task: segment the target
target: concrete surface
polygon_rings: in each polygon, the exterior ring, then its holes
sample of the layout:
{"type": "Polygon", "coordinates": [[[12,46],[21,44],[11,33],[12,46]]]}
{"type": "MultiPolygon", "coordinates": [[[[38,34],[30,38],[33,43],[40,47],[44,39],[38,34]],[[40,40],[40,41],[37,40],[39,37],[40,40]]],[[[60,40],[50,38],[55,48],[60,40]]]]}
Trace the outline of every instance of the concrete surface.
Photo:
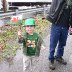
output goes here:
{"type": "MultiPolygon", "coordinates": [[[[64,58],[67,62],[68,64],[65,66],[60,64],[56,62],[55,61],[56,69],[54,71],[50,70],[49,67],[48,54],[49,56],[49,38],[50,40],[49,34],[44,40],[46,47],[46,49],[45,50],[41,50],[41,51],[39,59],[39,63],[38,61],[33,72],[72,72],[72,43],[71,45],[72,41],[72,36],[70,35],[69,35],[67,40],[67,44],[65,48],[64,58]]],[[[2,61],[4,62],[0,63],[0,72],[23,72],[23,66],[22,55],[23,55],[21,50],[17,50],[17,53],[13,60],[13,62],[10,66],[9,63],[6,61],[2,61]]]]}

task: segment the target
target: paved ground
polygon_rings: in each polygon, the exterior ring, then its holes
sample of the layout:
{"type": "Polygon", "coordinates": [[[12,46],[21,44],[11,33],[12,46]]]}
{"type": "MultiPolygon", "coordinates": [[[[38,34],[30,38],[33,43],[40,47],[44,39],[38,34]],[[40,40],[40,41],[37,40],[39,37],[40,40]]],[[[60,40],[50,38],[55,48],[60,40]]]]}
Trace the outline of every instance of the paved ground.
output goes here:
{"type": "MultiPolygon", "coordinates": [[[[38,66],[34,69],[36,70],[32,72],[39,72],[38,70],[42,70],[40,72],[72,72],[72,43],[71,45],[72,41],[72,36],[69,35],[68,37],[67,44],[65,48],[64,59],[69,63],[65,66],[58,63],[56,63],[56,69],[53,71],[49,69],[48,57],[49,53],[48,54],[49,48],[49,38],[50,40],[49,34],[44,40],[46,47],[46,49],[41,51],[40,58],[39,56],[39,61],[36,66],[38,66]]],[[[0,64],[0,72],[23,72],[23,67],[22,54],[21,50],[18,50],[16,55],[14,59],[13,58],[13,62],[10,66],[9,63],[6,61],[5,61],[1,63],[0,64]]]]}

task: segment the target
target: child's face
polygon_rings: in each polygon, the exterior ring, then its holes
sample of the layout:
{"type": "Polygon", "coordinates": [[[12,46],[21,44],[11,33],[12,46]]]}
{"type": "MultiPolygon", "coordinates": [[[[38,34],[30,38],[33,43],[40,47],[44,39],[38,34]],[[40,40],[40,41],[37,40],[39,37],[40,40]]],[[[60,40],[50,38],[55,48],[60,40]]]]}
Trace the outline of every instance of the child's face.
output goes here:
{"type": "Polygon", "coordinates": [[[25,29],[27,33],[32,34],[33,34],[35,26],[26,26],[25,29]]]}

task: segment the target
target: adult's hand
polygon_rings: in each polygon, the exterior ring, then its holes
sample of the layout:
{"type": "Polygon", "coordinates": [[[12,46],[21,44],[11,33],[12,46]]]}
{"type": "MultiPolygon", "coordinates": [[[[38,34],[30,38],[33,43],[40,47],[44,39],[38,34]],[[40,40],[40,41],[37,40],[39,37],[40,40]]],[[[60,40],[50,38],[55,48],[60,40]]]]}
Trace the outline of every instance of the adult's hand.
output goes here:
{"type": "Polygon", "coordinates": [[[72,28],[70,26],[69,31],[70,35],[72,35],[72,28]]]}

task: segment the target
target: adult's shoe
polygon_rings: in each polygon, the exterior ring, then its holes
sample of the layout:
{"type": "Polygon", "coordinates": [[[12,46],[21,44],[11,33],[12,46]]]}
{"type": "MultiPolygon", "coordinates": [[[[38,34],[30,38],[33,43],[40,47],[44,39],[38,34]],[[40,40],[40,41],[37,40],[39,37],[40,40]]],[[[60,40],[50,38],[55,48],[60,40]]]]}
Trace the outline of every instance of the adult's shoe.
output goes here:
{"type": "Polygon", "coordinates": [[[52,61],[49,61],[49,67],[51,70],[55,70],[55,67],[54,60],[50,60],[52,61]]]}
{"type": "Polygon", "coordinates": [[[64,65],[66,65],[68,63],[61,57],[57,58],[56,57],[56,61],[58,61],[60,63],[64,65]]]}

